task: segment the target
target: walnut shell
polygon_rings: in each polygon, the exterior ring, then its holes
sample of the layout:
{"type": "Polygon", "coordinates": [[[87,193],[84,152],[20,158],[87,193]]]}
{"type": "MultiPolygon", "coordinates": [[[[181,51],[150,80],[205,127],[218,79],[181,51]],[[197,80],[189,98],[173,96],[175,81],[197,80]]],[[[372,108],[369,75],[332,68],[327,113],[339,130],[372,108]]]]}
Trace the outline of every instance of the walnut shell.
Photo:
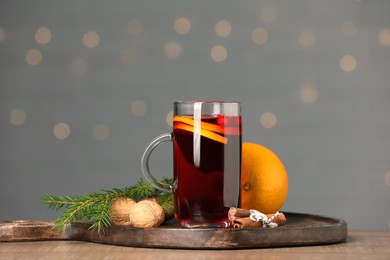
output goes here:
{"type": "Polygon", "coordinates": [[[112,224],[118,226],[131,226],[129,215],[130,210],[136,203],[135,201],[129,198],[120,198],[113,201],[112,200],[111,207],[111,215],[112,224]]]}
{"type": "Polygon", "coordinates": [[[131,224],[135,227],[146,228],[156,227],[160,225],[164,221],[165,215],[163,210],[161,206],[157,203],[153,201],[149,200],[142,200],[134,205],[130,210],[129,216],[131,224]]]}

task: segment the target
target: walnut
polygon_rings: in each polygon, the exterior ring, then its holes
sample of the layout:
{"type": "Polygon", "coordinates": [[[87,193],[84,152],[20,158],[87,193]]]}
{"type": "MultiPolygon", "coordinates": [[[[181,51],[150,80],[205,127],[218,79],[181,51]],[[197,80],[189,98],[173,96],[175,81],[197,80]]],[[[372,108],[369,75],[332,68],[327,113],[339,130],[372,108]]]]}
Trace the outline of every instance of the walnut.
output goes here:
{"type": "Polygon", "coordinates": [[[130,210],[129,216],[132,226],[136,227],[145,228],[156,227],[160,225],[164,220],[165,216],[164,212],[162,208],[159,204],[154,201],[150,200],[142,200],[134,205],[130,210]]]}
{"type": "Polygon", "coordinates": [[[135,201],[129,198],[118,198],[120,199],[115,199],[111,204],[111,216],[112,224],[118,226],[131,226],[129,215],[130,210],[136,203],[135,201]]]}

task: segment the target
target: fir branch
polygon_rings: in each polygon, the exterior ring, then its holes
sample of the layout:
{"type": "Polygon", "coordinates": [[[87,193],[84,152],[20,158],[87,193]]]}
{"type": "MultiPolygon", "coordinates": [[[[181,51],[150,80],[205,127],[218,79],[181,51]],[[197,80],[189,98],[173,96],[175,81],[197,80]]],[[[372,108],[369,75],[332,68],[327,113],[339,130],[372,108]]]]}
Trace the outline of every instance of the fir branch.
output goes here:
{"type": "Polygon", "coordinates": [[[75,204],[78,203],[74,201],[75,199],[69,196],[61,197],[54,196],[46,194],[44,194],[43,197],[43,203],[48,205],[48,208],[51,209],[55,209],[56,211],[68,205],[73,204],[75,204]]]}
{"type": "Polygon", "coordinates": [[[110,190],[103,190],[104,195],[105,194],[109,194],[113,197],[116,198],[131,198],[137,202],[145,198],[156,196],[156,195],[160,192],[154,188],[149,182],[144,181],[141,179],[138,183],[132,186],[123,188],[122,189],[116,188],[114,188],[110,190]]]}
{"type": "Polygon", "coordinates": [[[109,195],[106,195],[104,201],[103,208],[100,213],[99,217],[90,227],[91,230],[97,230],[99,234],[100,233],[104,233],[105,230],[110,226],[111,222],[111,218],[109,214],[110,210],[110,204],[111,200],[109,195]]]}
{"type": "MultiPolygon", "coordinates": [[[[115,188],[108,190],[103,190],[99,193],[91,193],[80,196],[56,196],[44,194],[42,203],[48,205],[48,208],[56,210],[64,209],[63,213],[59,216],[55,222],[55,227],[59,232],[63,231],[66,225],[78,220],[90,220],[91,224],[90,229],[99,231],[97,233],[104,233],[111,224],[110,210],[112,201],[119,198],[130,198],[138,202],[143,199],[151,197],[157,197],[157,201],[163,208],[165,212],[172,212],[173,206],[173,197],[172,193],[168,193],[162,192],[156,189],[148,182],[142,180],[142,179],[135,184],[135,185],[123,188],[115,188]]],[[[172,179],[164,179],[162,182],[172,186],[172,179]]]]}
{"type": "Polygon", "coordinates": [[[173,210],[174,206],[173,199],[174,201],[173,193],[163,193],[157,198],[157,202],[163,209],[165,214],[168,215],[173,215],[173,210]]]}

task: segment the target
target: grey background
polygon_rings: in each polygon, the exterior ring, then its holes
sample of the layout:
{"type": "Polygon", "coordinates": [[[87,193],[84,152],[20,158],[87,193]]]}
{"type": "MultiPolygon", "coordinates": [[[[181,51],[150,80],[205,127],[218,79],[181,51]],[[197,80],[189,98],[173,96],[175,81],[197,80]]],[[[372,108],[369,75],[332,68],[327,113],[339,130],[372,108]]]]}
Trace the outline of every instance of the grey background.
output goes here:
{"type": "MultiPolygon", "coordinates": [[[[171,129],[165,119],[175,100],[213,99],[242,101],[243,115],[243,140],[262,144],[273,150],[284,162],[289,174],[289,195],[282,210],[326,215],[345,219],[351,229],[390,229],[390,2],[386,0],[310,1],[306,0],[286,1],[225,0],[205,1],[146,1],[74,1],[10,1],[2,0],[0,4],[0,220],[15,219],[53,219],[59,215],[40,204],[42,194],[65,195],[78,195],[102,189],[132,185],[141,177],[139,162],[144,148],[152,138],[171,129]],[[177,58],[168,58],[163,47],[172,40],[182,48],[177,58]],[[175,20],[184,16],[191,24],[190,30],[182,35],[175,30],[175,20]],[[211,50],[219,44],[227,50],[227,58],[219,63],[211,57],[211,50]],[[215,26],[222,19],[231,24],[231,33],[223,38],[216,33],[215,26]],[[95,48],[89,48],[83,42],[83,36],[90,30],[100,36],[95,48]],[[268,37],[264,43],[256,44],[251,37],[256,27],[265,30],[268,37]],[[60,140],[54,129],[61,121],[70,128],[70,135],[60,140]],[[34,39],[40,26],[50,30],[50,41],[44,42],[34,39]],[[261,116],[270,111],[278,119],[267,123],[261,123],[261,116]],[[345,55],[353,55],[351,72],[341,63],[345,55]],[[128,50],[137,58],[124,63],[121,55],[128,50]],[[32,49],[41,54],[41,60],[31,59],[28,53],[32,49]],[[138,21],[142,30],[134,31],[131,21],[138,21]],[[104,131],[94,133],[94,127],[101,125],[104,131]],[[299,41],[303,31],[307,37],[299,41]]],[[[171,176],[171,148],[167,145],[157,150],[152,159],[152,169],[158,177],[171,176]]]]}

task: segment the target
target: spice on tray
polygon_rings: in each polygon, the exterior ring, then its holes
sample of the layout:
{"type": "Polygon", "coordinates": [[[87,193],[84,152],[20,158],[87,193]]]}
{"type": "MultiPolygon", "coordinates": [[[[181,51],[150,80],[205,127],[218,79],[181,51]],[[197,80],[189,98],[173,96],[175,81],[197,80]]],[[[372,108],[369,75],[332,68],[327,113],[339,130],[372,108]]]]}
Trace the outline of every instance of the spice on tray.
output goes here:
{"type": "Polygon", "coordinates": [[[284,225],[286,222],[286,218],[284,214],[280,212],[276,212],[275,214],[264,214],[256,210],[249,210],[238,208],[231,207],[228,213],[228,219],[232,224],[234,228],[254,228],[269,227],[273,228],[275,227],[284,225]]]}

